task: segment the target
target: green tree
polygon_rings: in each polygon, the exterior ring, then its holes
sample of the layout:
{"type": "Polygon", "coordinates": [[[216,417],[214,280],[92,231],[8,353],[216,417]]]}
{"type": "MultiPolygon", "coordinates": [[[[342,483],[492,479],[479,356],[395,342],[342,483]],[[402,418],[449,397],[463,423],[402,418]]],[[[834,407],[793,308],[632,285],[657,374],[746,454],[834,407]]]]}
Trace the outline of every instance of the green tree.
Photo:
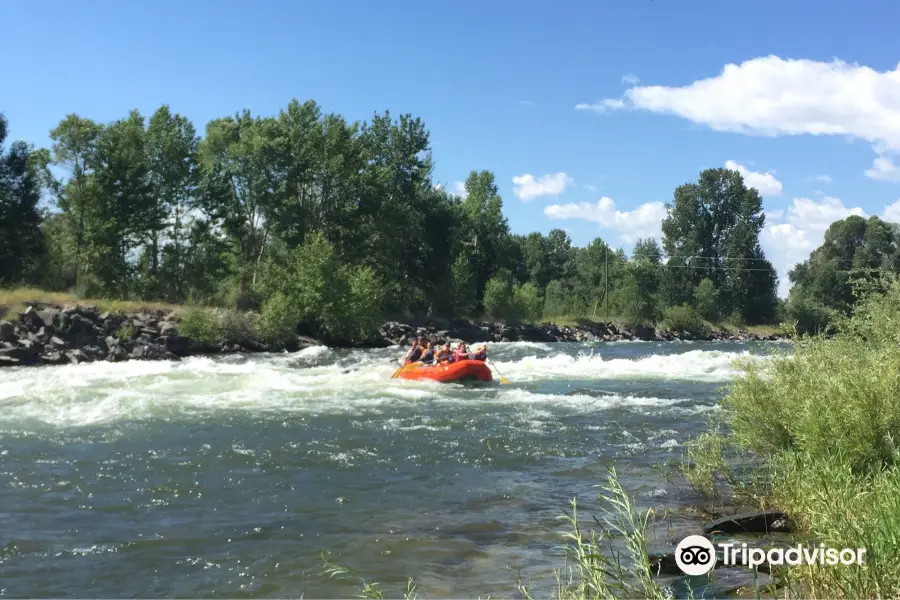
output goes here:
{"type": "MultiPolygon", "coordinates": [[[[843,314],[850,314],[857,299],[853,287],[853,281],[870,279],[883,270],[896,271],[898,266],[898,247],[896,234],[893,228],[876,216],[868,218],[853,215],[842,220],[832,223],[826,231],[822,245],[814,250],[808,260],[795,266],[788,274],[792,283],[791,298],[797,297],[796,302],[788,303],[794,315],[798,315],[798,308],[819,305],[843,314]]],[[[816,314],[827,314],[819,310],[816,314]]]]}
{"type": "Polygon", "coordinates": [[[65,214],[64,226],[72,231],[71,237],[74,242],[73,252],[68,258],[73,273],[74,285],[78,285],[83,256],[85,229],[85,216],[91,200],[92,189],[89,182],[96,143],[103,128],[95,122],[72,113],[62,120],[50,133],[52,144],[52,163],[69,169],[69,177],[65,185],[58,186],[57,199],[59,207],[65,214]]]}
{"type": "Polygon", "coordinates": [[[184,301],[187,291],[184,279],[187,239],[189,228],[196,215],[191,213],[196,204],[195,193],[198,181],[198,169],[197,156],[199,138],[191,121],[179,114],[173,114],[168,106],[164,105],[155,112],[149,121],[145,139],[150,183],[152,190],[152,204],[148,209],[148,230],[149,246],[146,251],[149,257],[148,271],[145,275],[144,294],[164,298],[175,303],[184,301]]]}
{"type": "MultiPolygon", "coordinates": [[[[373,333],[382,315],[383,287],[374,271],[368,266],[348,266],[341,263],[334,246],[321,231],[308,235],[303,245],[296,248],[284,263],[273,257],[264,263],[258,286],[262,296],[271,299],[280,294],[286,298],[299,323],[307,330],[328,340],[340,340],[365,339],[373,333]]],[[[279,299],[279,306],[284,306],[286,301],[279,299]]]]}
{"type": "Polygon", "coordinates": [[[47,252],[41,225],[41,216],[38,205],[41,195],[41,177],[39,172],[45,165],[40,159],[44,156],[23,142],[14,142],[6,153],[3,148],[7,133],[7,119],[0,113],[0,284],[33,283],[40,277],[39,271],[47,252]]]}
{"type": "Polygon", "coordinates": [[[476,297],[483,299],[486,283],[496,269],[497,259],[502,255],[505,239],[509,234],[508,223],[502,212],[502,202],[493,173],[486,171],[472,171],[464,184],[468,195],[461,205],[463,228],[460,242],[471,263],[475,278],[476,297]]]}
{"type": "Polygon", "coordinates": [[[97,293],[123,298],[128,296],[130,279],[133,270],[129,260],[133,252],[145,242],[155,220],[154,203],[149,177],[149,164],[145,150],[144,118],[136,111],[132,111],[128,117],[105,126],[97,138],[88,164],[93,171],[88,183],[88,202],[84,207],[84,218],[85,265],[94,285],[97,293]]]}
{"type": "Polygon", "coordinates": [[[516,319],[516,304],[511,273],[505,269],[501,269],[490,278],[485,287],[483,304],[486,315],[494,319],[516,319]]]}
{"type": "Polygon", "coordinates": [[[773,317],[776,304],[777,278],[771,265],[765,258],[759,244],[759,234],[765,223],[761,198],[755,189],[746,187],[740,173],[727,169],[704,169],[697,183],[684,184],[675,190],[673,202],[668,204],[669,213],[662,223],[663,246],[668,257],[667,273],[663,283],[663,294],[666,305],[679,305],[690,300],[693,291],[704,277],[710,279],[718,293],[718,313],[723,314],[739,313],[752,322],[760,322],[773,317]]]}
{"type": "Polygon", "coordinates": [[[541,318],[543,310],[543,301],[539,294],[536,285],[530,281],[523,284],[515,285],[513,289],[514,303],[514,314],[519,318],[534,322],[538,321],[541,318]]]}
{"type": "Polygon", "coordinates": [[[694,299],[697,310],[701,317],[709,321],[714,322],[718,320],[717,307],[716,290],[711,279],[705,277],[694,290],[694,299]]]}

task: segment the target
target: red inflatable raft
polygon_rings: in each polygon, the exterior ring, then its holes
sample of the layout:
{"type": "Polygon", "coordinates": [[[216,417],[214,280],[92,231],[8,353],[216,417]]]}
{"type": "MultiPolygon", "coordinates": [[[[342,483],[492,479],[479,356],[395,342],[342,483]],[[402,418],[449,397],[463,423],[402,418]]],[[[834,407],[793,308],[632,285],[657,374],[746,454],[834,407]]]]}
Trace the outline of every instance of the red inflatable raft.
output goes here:
{"type": "Polygon", "coordinates": [[[395,377],[415,380],[426,379],[444,382],[467,381],[492,381],[492,375],[491,370],[485,362],[477,360],[464,360],[449,364],[445,363],[437,366],[433,366],[416,363],[402,366],[395,377]]]}

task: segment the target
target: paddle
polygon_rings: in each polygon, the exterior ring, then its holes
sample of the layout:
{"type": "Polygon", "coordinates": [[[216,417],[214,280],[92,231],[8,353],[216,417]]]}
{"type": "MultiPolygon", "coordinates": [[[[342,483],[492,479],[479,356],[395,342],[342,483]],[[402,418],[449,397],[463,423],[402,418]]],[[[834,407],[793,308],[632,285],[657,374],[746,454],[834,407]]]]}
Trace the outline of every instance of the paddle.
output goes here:
{"type": "Polygon", "coordinates": [[[494,367],[501,379],[501,384],[506,384],[510,383],[508,381],[502,374],[496,366],[490,359],[486,359],[486,362],[490,365],[494,367]]]}
{"type": "MultiPolygon", "coordinates": [[[[401,363],[401,365],[393,374],[391,378],[392,379],[396,378],[399,373],[403,368],[406,365],[401,363]]],[[[392,359],[392,363],[394,360],[396,359],[392,359]]]]}

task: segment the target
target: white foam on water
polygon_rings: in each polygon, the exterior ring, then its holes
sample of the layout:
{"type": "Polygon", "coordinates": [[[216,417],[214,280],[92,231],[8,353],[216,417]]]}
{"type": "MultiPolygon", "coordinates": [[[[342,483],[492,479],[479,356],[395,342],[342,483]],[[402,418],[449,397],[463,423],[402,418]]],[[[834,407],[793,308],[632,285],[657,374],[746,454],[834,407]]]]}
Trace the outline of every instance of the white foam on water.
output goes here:
{"type": "MultiPolygon", "coordinates": [[[[133,419],[172,418],[232,411],[359,415],[368,412],[381,412],[390,406],[415,407],[424,402],[464,405],[471,402],[505,405],[561,407],[576,411],[595,411],[630,407],[636,410],[665,410],[685,414],[713,409],[705,405],[684,406],[684,400],[615,395],[598,396],[542,394],[510,386],[466,387],[435,382],[390,379],[398,364],[395,351],[356,351],[341,354],[320,345],[294,353],[225,358],[191,357],[178,362],[154,361],[102,362],[52,367],[4,368],[0,382],[0,430],[36,422],[58,427],[108,424],[133,419]]],[[[490,345],[498,355],[525,351],[532,353],[524,358],[496,362],[498,368],[511,383],[572,378],[582,380],[640,377],[721,381],[735,374],[730,362],[747,354],[697,350],[674,355],[653,355],[635,359],[604,359],[597,355],[575,357],[559,352],[554,354],[550,345],[514,342],[490,345]]]]}
{"type": "MultiPolygon", "coordinates": [[[[666,408],[689,401],[683,398],[668,399],[616,394],[596,395],[579,394],[563,395],[538,393],[521,390],[504,390],[493,397],[479,400],[486,404],[527,405],[541,405],[549,407],[569,409],[574,412],[595,412],[617,408],[632,409],[642,411],[652,408],[666,408]]],[[[553,416],[548,412],[543,412],[541,416],[553,416]]]]}
{"type": "Polygon", "coordinates": [[[604,359],[600,354],[573,356],[561,353],[546,357],[529,356],[516,361],[496,362],[497,366],[506,378],[526,381],[573,378],[586,379],[660,378],[701,381],[728,381],[739,373],[732,365],[736,359],[764,360],[747,353],[700,350],[693,350],[679,354],[661,355],[657,354],[635,359],[618,358],[604,359]]]}

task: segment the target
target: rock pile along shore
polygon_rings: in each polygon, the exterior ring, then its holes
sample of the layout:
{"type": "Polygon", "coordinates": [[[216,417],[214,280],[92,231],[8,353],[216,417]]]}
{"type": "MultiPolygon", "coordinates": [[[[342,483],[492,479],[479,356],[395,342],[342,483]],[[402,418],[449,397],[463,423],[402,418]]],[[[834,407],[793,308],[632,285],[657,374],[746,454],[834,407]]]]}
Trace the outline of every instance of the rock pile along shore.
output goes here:
{"type": "MultiPolygon", "coordinates": [[[[128,360],[179,360],[184,356],[198,355],[264,352],[283,349],[296,350],[321,343],[317,340],[299,335],[284,346],[273,348],[260,339],[244,332],[238,335],[225,332],[222,341],[211,343],[191,339],[179,333],[179,319],[174,313],[160,310],[144,310],[127,313],[102,312],[93,306],[57,306],[34,303],[30,305],[14,320],[0,320],[0,366],[79,363],[103,360],[114,362],[128,360]]],[[[596,342],[630,340],[667,341],[696,339],[686,332],[676,333],[646,328],[634,328],[600,323],[575,327],[549,325],[515,325],[488,322],[474,323],[434,319],[422,321],[413,325],[392,321],[383,324],[374,338],[363,342],[323,341],[326,345],[338,347],[385,347],[408,344],[413,337],[424,337],[433,342],[496,342],[519,341],[544,342],[596,342]]],[[[755,336],[747,332],[732,334],[717,331],[709,340],[776,340],[777,336],[755,336]]]]}

